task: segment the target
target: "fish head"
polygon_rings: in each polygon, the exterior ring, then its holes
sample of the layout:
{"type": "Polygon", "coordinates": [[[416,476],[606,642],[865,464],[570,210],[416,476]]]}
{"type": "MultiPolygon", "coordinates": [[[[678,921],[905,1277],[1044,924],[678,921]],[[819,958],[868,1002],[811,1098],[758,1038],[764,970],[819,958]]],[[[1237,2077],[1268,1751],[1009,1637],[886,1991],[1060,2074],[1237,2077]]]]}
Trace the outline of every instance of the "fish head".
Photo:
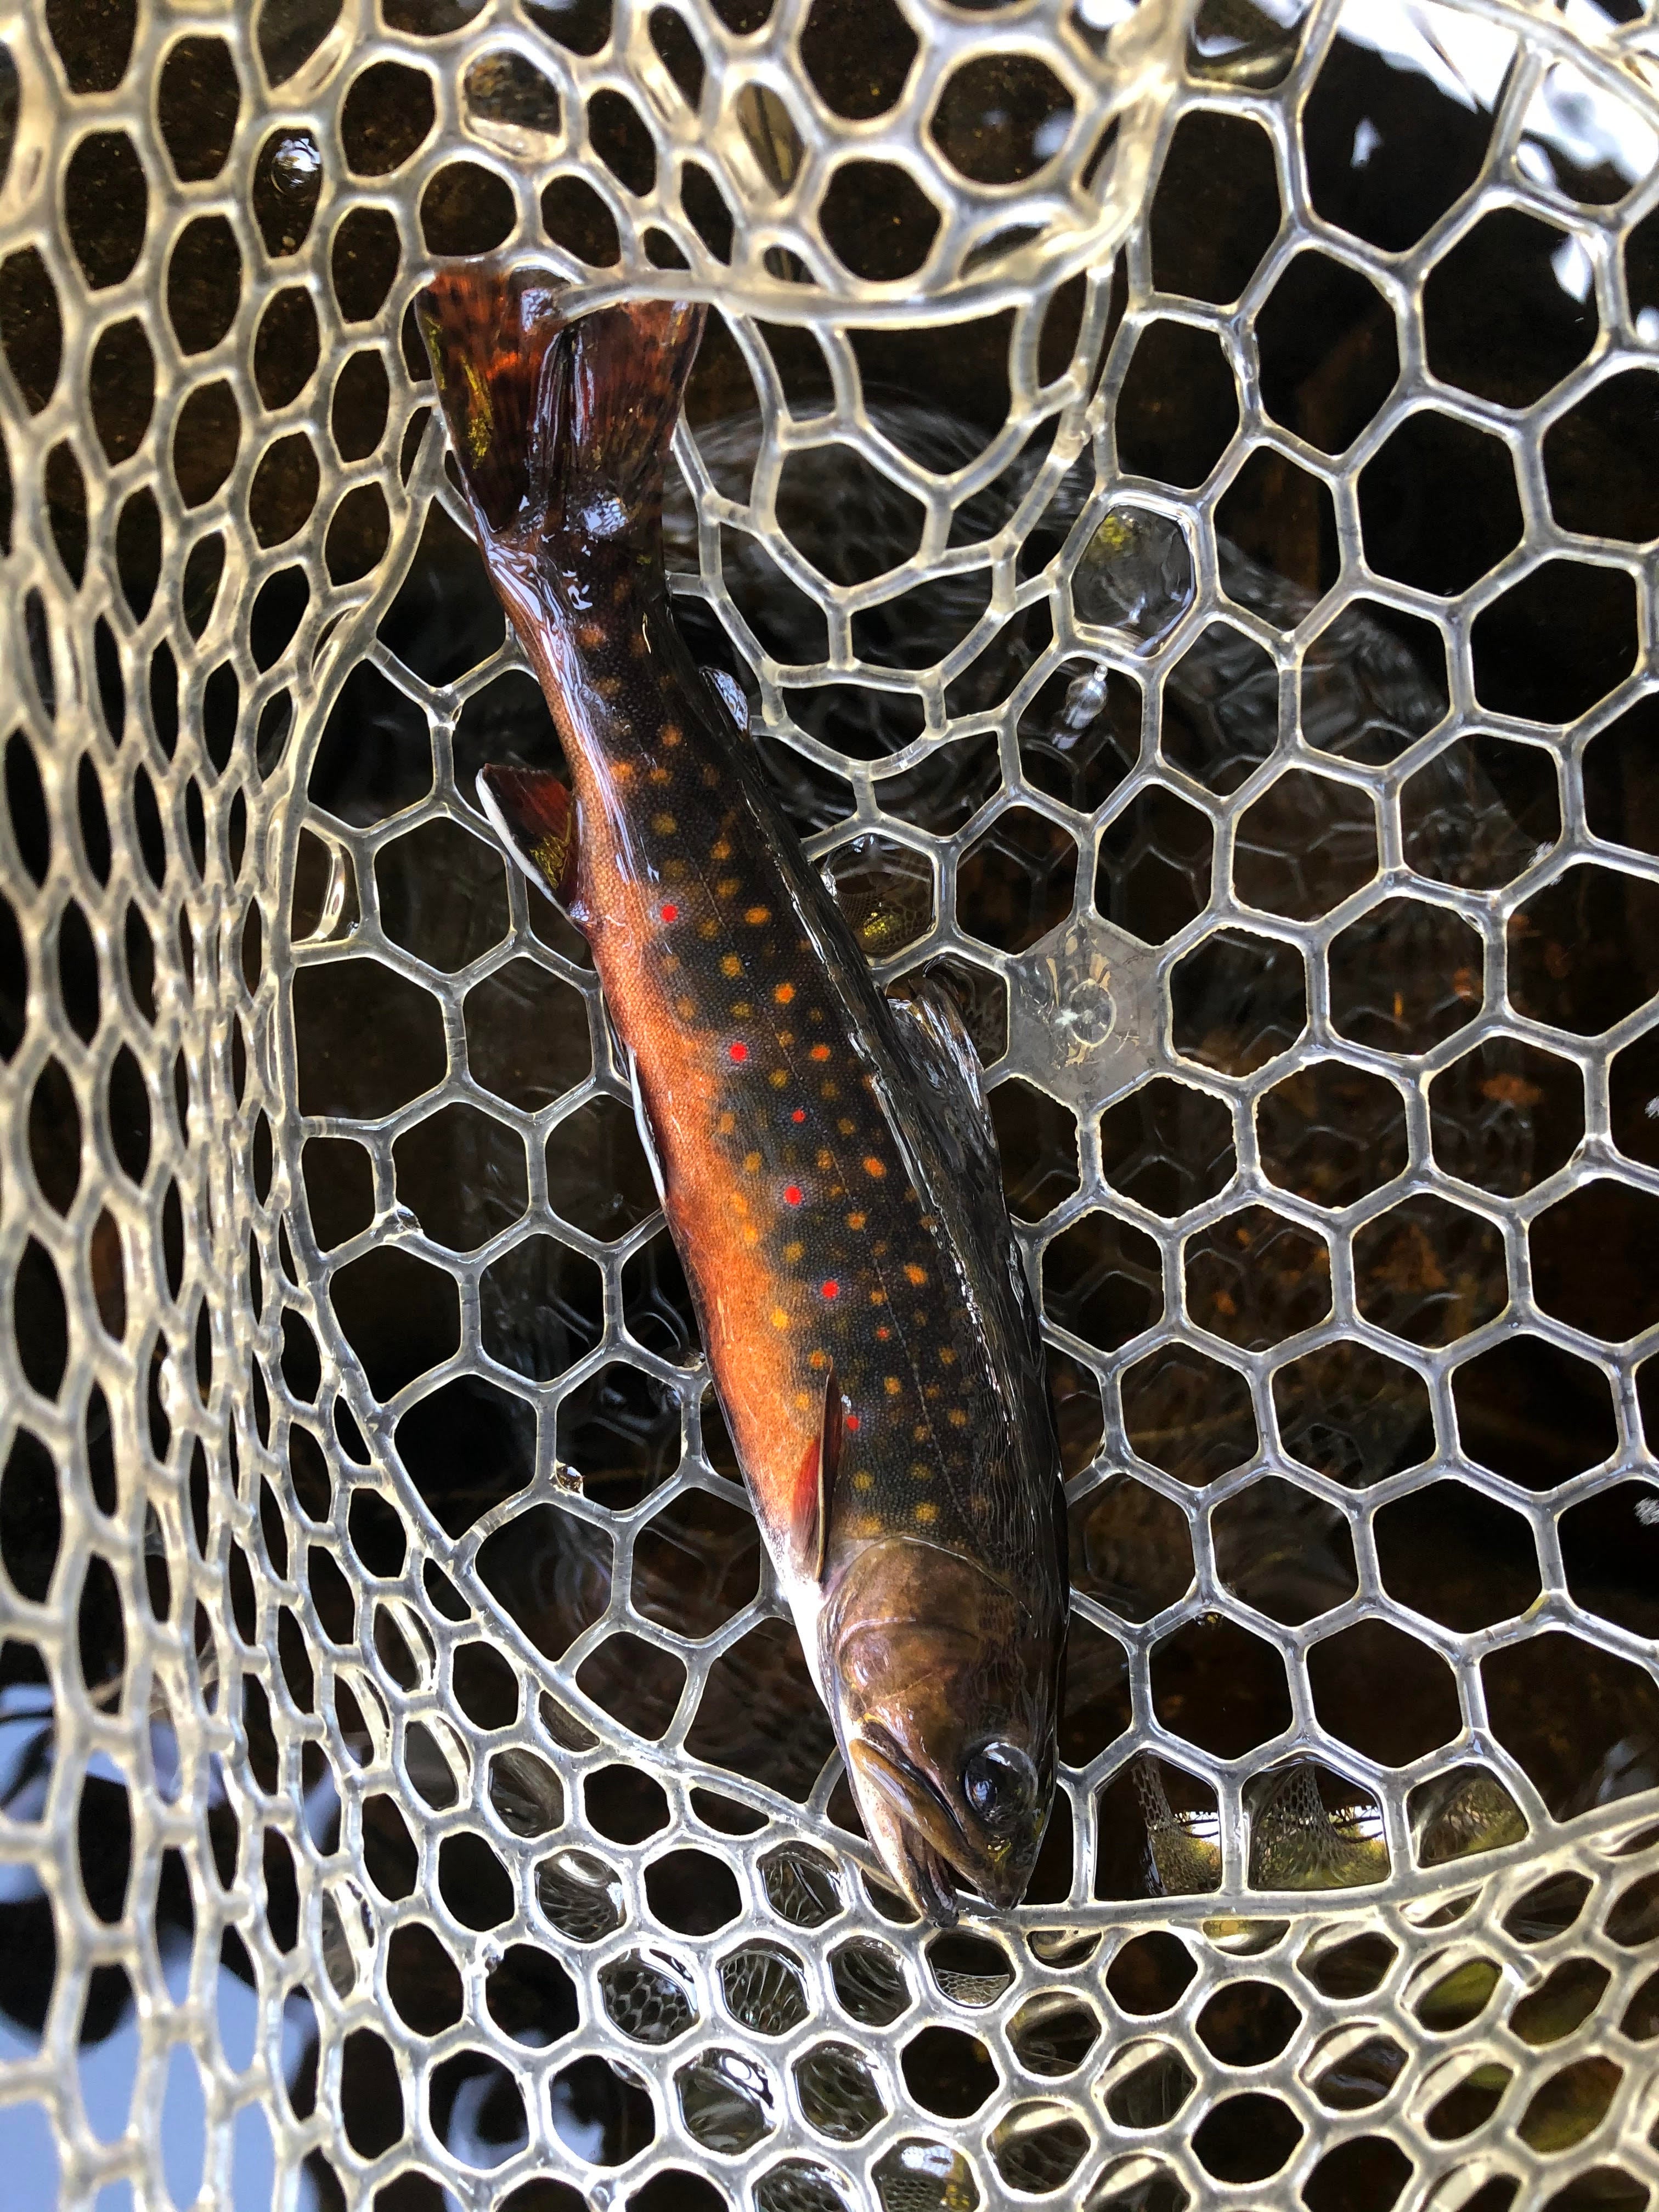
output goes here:
{"type": "Polygon", "coordinates": [[[923,1915],[947,1925],[957,1918],[959,1881],[1001,1910],[1023,1896],[1043,1837],[1054,1792],[1058,1678],[1065,1615],[1060,1601],[1035,1610],[971,1560],[925,1544],[895,1537],[876,1540],[860,1552],[842,1572],[821,1626],[822,1675],[853,1791],[867,1832],[896,1887],[923,1915]]]}

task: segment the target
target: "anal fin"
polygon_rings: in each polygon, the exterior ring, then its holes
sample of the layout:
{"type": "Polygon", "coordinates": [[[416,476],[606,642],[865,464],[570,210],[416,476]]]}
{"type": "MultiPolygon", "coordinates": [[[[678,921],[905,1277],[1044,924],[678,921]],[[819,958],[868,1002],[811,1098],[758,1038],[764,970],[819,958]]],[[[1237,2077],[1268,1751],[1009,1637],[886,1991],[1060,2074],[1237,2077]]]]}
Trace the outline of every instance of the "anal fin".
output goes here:
{"type": "Polygon", "coordinates": [[[632,1091],[635,1125],[659,1202],[665,1205],[665,1184],[659,1152],[649,1116],[635,1058],[631,1049],[624,1048],[632,1091]]]}
{"type": "Polygon", "coordinates": [[[574,893],[577,871],[576,815],[569,787],[552,772],[491,764],[480,770],[477,785],[483,808],[510,856],[533,883],[567,912],[574,893]]]}

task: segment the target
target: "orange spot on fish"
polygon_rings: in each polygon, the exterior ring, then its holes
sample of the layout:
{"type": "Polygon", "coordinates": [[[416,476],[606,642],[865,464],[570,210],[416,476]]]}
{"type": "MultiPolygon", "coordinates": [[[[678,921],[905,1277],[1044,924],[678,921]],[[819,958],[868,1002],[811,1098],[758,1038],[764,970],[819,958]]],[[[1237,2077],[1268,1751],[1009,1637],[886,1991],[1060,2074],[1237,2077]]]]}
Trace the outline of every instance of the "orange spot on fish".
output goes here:
{"type": "Polygon", "coordinates": [[[785,981],[775,988],[773,997],[777,1004],[787,1005],[792,1002],[795,994],[793,984],[785,981]]]}
{"type": "Polygon", "coordinates": [[[823,1061],[828,1060],[830,1055],[830,1047],[820,1042],[811,1048],[810,1057],[816,1061],[823,1061]]]}
{"type": "Polygon", "coordinates": [[[884,1176],[886,1170],[884,1164],[877,1156],[870,1155],[864,1158],[862,1164],[866,1172],[875,1178],[879,1179],[884,1176]]]}
{"type": "Polygon", "coordinates": [[[756,905],[746,909],[744,917],[745,923],[751,926],[761,926],[770,919],[770,909],[763,905],[756,905]]]}
{"type": "Polygon", "coordinates": [[[907,1263],[904,1271],[908,1280],[914,1285],[920,1285],[925,1283],[927,1279],[925,1270],[921,1267],[914,1263],[907,1263]]]}

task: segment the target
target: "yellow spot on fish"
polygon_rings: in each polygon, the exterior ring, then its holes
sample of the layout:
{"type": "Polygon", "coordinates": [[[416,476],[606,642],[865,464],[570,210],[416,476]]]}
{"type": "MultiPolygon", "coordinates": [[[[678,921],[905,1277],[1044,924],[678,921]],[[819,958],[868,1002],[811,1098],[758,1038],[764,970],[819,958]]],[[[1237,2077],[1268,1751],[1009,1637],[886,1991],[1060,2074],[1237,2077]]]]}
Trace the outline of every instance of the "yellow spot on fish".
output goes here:
{"type": "Polygon", "coordinates": [[[623,687],[620,679],[615,677],[606,677],[599,679],[594,687],[599,697],[608,702],[616,699],[620,694],[623,687]]]}
{"type": "Polygon", "coordinates": [[[838,1133],[848,1136],[854,1133],[854,1123],[849,1117],[842,1116],[838,1119],[837,1125],[838,1133]]]}
{"type": "Polygon", "coordinates": [[[941,1364],[949,1366],[955,1363],[957,1357],[954,1348],[947,1346],[941,1347],[939,1354],[941,1364]]]}
{"type": "Polygon", "coordinates": [[[784,1257],[787,1264],[797,1264],[804,1255],[804,1245],[802,1242],[796,1240],[787,1243],[784,1249],[784,1257]]]}
{"type": "Polygon", "coordinates": [[[731,1012],[733,1016],[740,1018],[748,1017],[752,1012],[751,1003],[745,1000],[733,1002],[731,1007],[731,1012]]]}
{"type": "Polygon", "coordinates": [[[846,1224],[848,1228],[854,1231],[860,1231],[866,1226],[867,1217],[863,1212],[854,1212],[846,1216],[846,1224]]]}
{"type": "Polygon", "coordinates": [[[719,934],[720,925],[717,918],[710,916],[698,925],[698,935],[705,940],[712,939],[719,934]]]}
{"type": "Polygon", "coordinates": [[[684,860],[676,854],[665,860],[661,872],[665,880],[672,883],[680,883],[684,881],[688,873],[688,865],[684,860]]]}
{"type": "Polygon", "coordinates": [[[907,1280],[914,1285],[922,1285],[927,1280],[926,1270],[915,1263],[907,1263],[904,1271],[907,1280]]]}
{"type": "Polygon", "coordinates": [[[854,1487],[861,1492],[867,1492],[873,1487],[873,1475],[867,1470],[860,1469],[852,1476],[854,1487]]]}
{"type": "Polygon", "coordinates": [[[671,771],[665,767],[659,765],[650,769],[648,780],[653,784],[660,786],[669,784],[672,780],[671,771]]]}
{"type": "Polygon", "coordinates": [[[959,1407],[950,1408],[947,1418],[951,1425],[959,1428],[966,1425],[969,1418],[965,1410],[959,1407]]]}
{"type": "Polygon", "coordinates": [[[662,744],[665,746],[672,748],[678,745],[682,740],[683,733],[679,725],[671,720],[663,725],[659,734],[662,744]]]}
{"type": "Polygon", "coordinates": [[[605,645],[606,634],[602,625],[590,623],[581,626],[578,632],[579,641],[584,648],[590,651],[596,650],[605,645]]]}
{"type": "Polygon", "coordinates": [[[720,771],[713,763],[704,765],[702,773],[702,780],[706,787],[712,788],[717,786],[720,780],[720,771]]]}
{"type": "MultiPolygon", "coordinates": [[[[918,1481],[927,1481],[933,1479],[934,1470],[931,1466],[924,1462],[915,1462],[910,1467],[909,1473],[912,1479],[918,1481]]],[[[919,1436],[926,1431],[918,1431],[919,1436]]]]}
{"type": "Polygon", "coordinates": [[[758,1151],[751,1151],[744,1155],[744,1166],[745,1171],[752,1173],[759,1171],[762,1162],[762,1156],[758,1151]]]}
{"type": "Polygon", "coordinates": [[[613,765],[611,772],[614,781],[621,787],[633,782],[636,775],[636,769],[632,762],[624,760],[617,762],[613,765]]]}
{"type": "Polygon", "coordinates": [[[739,887],[739,879],[734,877],[721,878],[716,884],[717,895],[723,898],[732,897],[739,887]]]}
{"type": "Polygon", "coordinates": [[[770,910],[763,905],[756,905],[746,909],[744,917],[745,923],[750,926],[762,926],[770,919],[770,910]]]}
{"type": "Polygon", "coordinates": [[[778,1034],[778,1042],[781,1047],[787,1048],[793,1045],[795,1041],[794,1032],[787,1030],[778,1034]]]}
{"type": "Polygon", "coordinates": [[[878,1306],[884,1304],[887,1301],[887,1294],[884,1289],[878,1287],[871,1291],[870,1301],[872,1304],[878,1306]]]}
{"type": "Polygon", "coordinates": [[[779,1330],[787,1329],[789,1325],[789,1317],[787,1311],[781,1307],[775,1307],[772,1310],[770,1317],[772,1326],[779,1330]]]}
{"type": "Polygon", "coordinates": [[[675,1000],[676,1011],[684,1018],[691,1018],[696,1012],[696,1000],[690,994],[683,994],[675,1000]]]}
{"type": "Polygon", "coordinates": [[[717,1132],[722,1135],[733,1133],[735,1127],[735,1116],[730,1110],[720,1113],[717,1124],[717,1132]]]}
{"type": "Polygon", "coordinates": [[[811,1404],[811,1394],[802,1391],[795,1393],[794,1402],[798,1409],[802,1410],[809,1409],[811,1404]]]}
{"type": "Polygon", "coordinates": [[[772,1087],[781,1089],[785,1086],[787,1081],[787,1072],[781,1068],[775,1068],[769,1073],[769,1081],[772,1087]]]}
{"type": "Polygon", "coordinates": [[[917,1424],[913,1428],[913,1443],[921,1443],[926,1441],[929,1432],[927,1425],[925,1422],[917,1424]]]}
{"type": "Polygon", "coordinates": [[[832,1167],[834,1163],[832,1152],[827,1148],[820,1147],[816,1153],[816,1165],[821,1170],[827,1170],[832,1167]]]}
{"type": "Polygon", "coordinates": [[[795,994],[794,985],[787,981],[777,986],[773,993],[775,1001],[781,1005],[788,1005],[793,1001],[795,994]]]}
{"type": "Polygon", "coordinates": [[[896,1376],[890,1376],[884,1378],[884,1389],[889,1396],[896,1396],[901,1394],[902,1387],[900,1378],[896,1376]]]}
{"type": "Polygon", "coordinates": [[[725,861],[730,858],[732,850],[730,842],[724,837],[720,837],[710,848],[710,858],[716,861],[725,861]]]}
{"type": "Polygon", "coordinates": [[[916,1505],[914,1510],[914,1517],[917,1522],[925,1525],[933,1523],[938,1518],[938,1507],[933,1501],[923,1501],[916,1505]]]}
{"type": "Polygon", "coordinates": [[[665,836],[675,834],[678,827],[675,817],[668,811],[659,811],[652,817],[652,828],[656,834],[665,836]]]}

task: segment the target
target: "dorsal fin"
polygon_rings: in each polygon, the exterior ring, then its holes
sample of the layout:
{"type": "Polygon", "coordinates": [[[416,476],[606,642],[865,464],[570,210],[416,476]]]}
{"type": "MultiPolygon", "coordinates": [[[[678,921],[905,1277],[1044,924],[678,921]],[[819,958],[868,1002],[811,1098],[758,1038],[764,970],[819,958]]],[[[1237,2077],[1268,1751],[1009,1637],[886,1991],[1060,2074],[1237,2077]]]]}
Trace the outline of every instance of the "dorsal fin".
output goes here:
{"type": "Polygon", "coordinates": [[[749,704],[738,681],[725,670],[706,665],[702,671],[704,679],[731,716],[734,726],[740,734],[747,734],[749,727],[749,704]]]}
{"type": "Polygon", "coordinates": [[[833,1363],[826,1377],[819,1433],[805,1449],[798,1475],[793,1525],[794,1561],[799,1573],[814,1583],[822,1577],[827,1550],[830,1516],[841,1455],[843,1429],[843,1401],[833,1363]]]}
{"type": "Polygon", "coordinates": [[[574,891],[577,869],[576,821],[572,794],[562,781],[551,772],[490,764],[479,772],[477,787],[483,809],[513,860],[555,902],[568,910],[574,891]]]}
{"type": "Polygon", "coordinates": [[[886,994],[897,1015],[925,1105],[936,1116],[953,1178],[962,1191],[969,1216],[988,1250],[1006,1267],[1012,1302],[1036,1357],[1041,1359],[1041,1327],[1024,1265],[1011,1224],[994,1129],[983,1091],[979,1060],[954,997],[937,975],[925,972],[919,980],[905,979],[886,994]]]}
{"type": "Polygon", "coordinates": [[[925,972],[920,979],[907,978],[886,994],[897,1015],[926,1097],[939,1114],[946,1134],[976,1190],[988,1184],[1001,1200],[1001,1170],[994,1132],[984,1096],[980,1061],[954,999],[936,976],[925,972]]]}

